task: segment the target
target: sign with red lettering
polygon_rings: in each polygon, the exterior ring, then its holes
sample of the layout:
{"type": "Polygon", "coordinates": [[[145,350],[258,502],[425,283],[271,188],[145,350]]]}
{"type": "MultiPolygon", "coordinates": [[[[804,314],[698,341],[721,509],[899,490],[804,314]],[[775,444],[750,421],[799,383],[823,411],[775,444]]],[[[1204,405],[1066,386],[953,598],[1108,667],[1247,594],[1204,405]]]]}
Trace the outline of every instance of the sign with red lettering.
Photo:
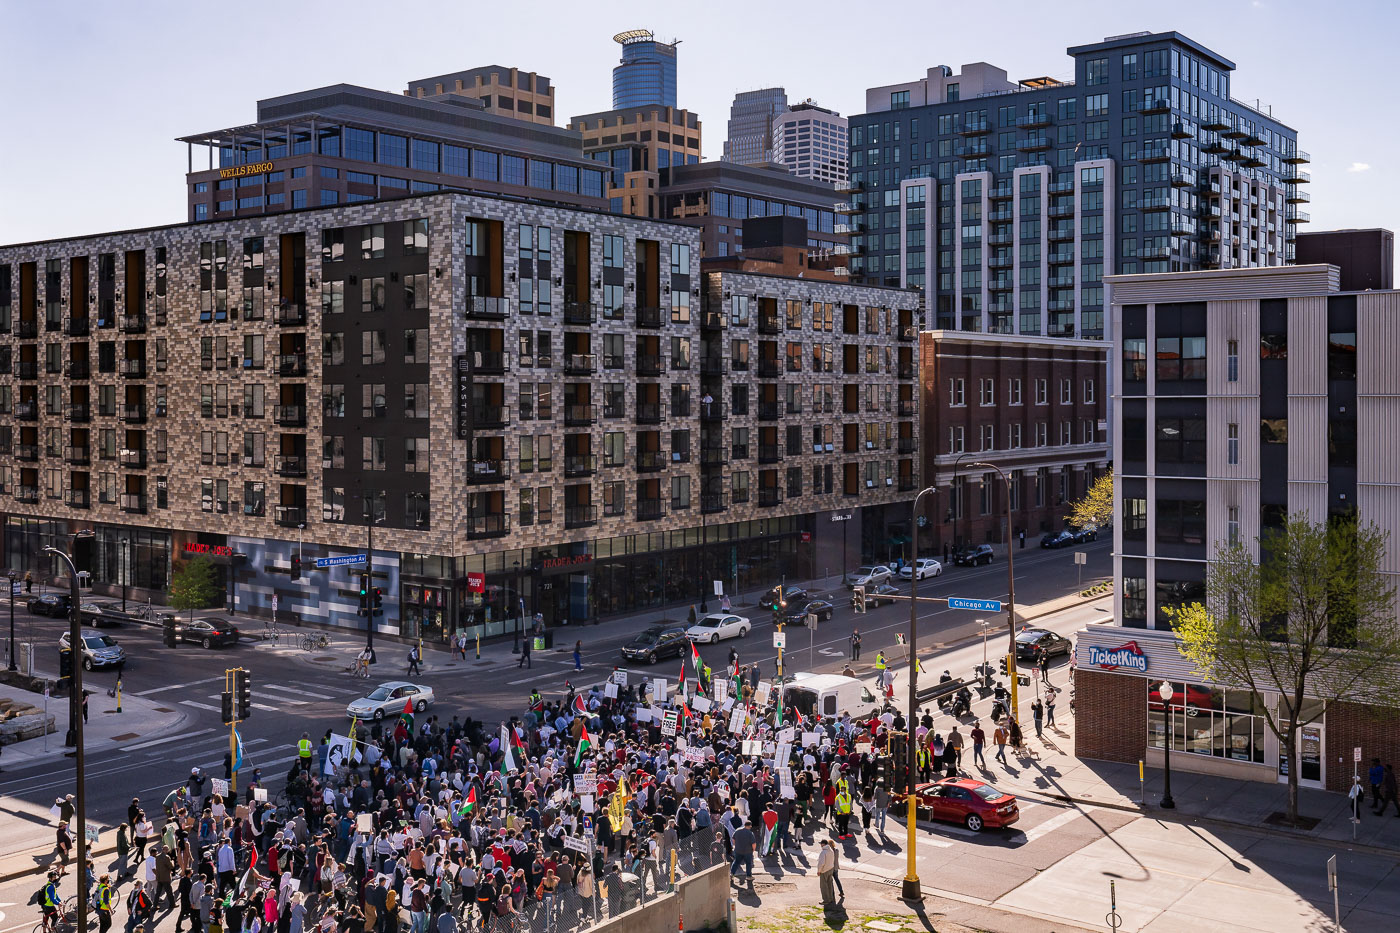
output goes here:
{"type": "Polygon", "coordinates": [[[546,569],[571,566],[593,562],[594,557],[591,553],[543,559],[541,563],[542,568],[546,569]]]}
{"type": "Polygon", "coordinates": [[[468,591],[475,593],[484,593],[486,588],[485,573],[468,572],[467,577],[468,591]]]}
{"type": "Polygon", "coordinates": [[[803,531],[801,534],[801,543],[809,543],[811,540],[811,533],[807,531],[803,531]]]}
{"type": "Polygon", "coordinates": [[[186,542],[183,550],[187,553],[208,555],[226,557],[232,557],[235,552],[232,547],[220,545],[213,545],[196,542],[186,542]]]}

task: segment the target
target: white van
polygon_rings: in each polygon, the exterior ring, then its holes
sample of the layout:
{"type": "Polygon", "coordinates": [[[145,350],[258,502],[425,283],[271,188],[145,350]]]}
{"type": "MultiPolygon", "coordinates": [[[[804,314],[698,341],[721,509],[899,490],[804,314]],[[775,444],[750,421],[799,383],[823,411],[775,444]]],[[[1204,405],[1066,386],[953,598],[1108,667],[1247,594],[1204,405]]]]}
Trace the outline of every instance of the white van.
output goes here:
{"type": "Polygon", "coordinates": [[[836,674],[819,674],[798,672],[784,688],[784,706],[799,711],[804,718],[815,716],[835,717],[848,712],[854,717],[864,716],[880,708],[882,702],[859,679],[836,674]]]}

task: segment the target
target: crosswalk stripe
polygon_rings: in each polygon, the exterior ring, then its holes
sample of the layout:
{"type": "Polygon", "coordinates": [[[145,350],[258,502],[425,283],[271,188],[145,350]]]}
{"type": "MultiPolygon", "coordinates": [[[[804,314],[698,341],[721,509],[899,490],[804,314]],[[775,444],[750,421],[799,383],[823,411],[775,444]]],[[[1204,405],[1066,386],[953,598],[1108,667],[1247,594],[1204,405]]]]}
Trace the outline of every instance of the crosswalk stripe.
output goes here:
{"type": "Polygon", "coordinates": [[[132,693],[130,695],[142,697],[155,693],[224,680],[224,676],[218,676],[187,683],[167,685],[132,693]]]}
{"type": "MultiPolygon", "coordinates": [[[[279,686],[266,685],[260,689],[267,690],[274,690],[300,697],[302,696],[325,700],[336,700],[334,696],[318,693],[298,688],[279,686]]],[[[324,689],[334,689],[321,685],[317,685],[324,689]]]]}
{"type": "Polygon", "coordinates": [[[255,702],[251,703],[252,708],[270,712],[284,712],[281,708],[260,703],[255,702]]]}
{"type": "Polygon", "coordinates": [[[217,706],[201,703],[191,700],[184,700],[179,702],[183,705],[208,711],[223,713],[222,708],[217,706]]]}
{"type": "MultiPolygon", "coordinates": [[[[216,753],[223,754],[228,748],[228,741],[226,737],[211,747],[205,747],[181,756],[170,759],[176,762],[184,762],[216,753]]],[[[245,750],[255,745],[267,743],[268,739],[255,739],[244,742],[245,750]]]]}
{"type": "MultiPolygon", "coordinates": [[[[289,698],[278,695],[270,697],[280,702],[290,705],[306,705],[309,701],[289,698]]],[[[209,699],[218,699],[221,695],[211,695],[209,699]]],[[[267,708],[265,707],[257,707],[260,708],[267,708]]],[[[252,705],[257,706],[257,704],[252,705]]]]}
{"type": "Polygon", "coordinates": [[[1024,842],[1019,843],[1023,845],[1027,844],[1065,825],[1081,815],[1080,810],[1071,808],[1032,828],[1024,831],[1024,842]]]}
{"type": "Polygon", "coordinates": [[[165,737],[132,745],[121,746],[121,751],[128,752],[144,749],[176,741],[189,739],[215,731],[212,727],[178,735],[165,737]]]}

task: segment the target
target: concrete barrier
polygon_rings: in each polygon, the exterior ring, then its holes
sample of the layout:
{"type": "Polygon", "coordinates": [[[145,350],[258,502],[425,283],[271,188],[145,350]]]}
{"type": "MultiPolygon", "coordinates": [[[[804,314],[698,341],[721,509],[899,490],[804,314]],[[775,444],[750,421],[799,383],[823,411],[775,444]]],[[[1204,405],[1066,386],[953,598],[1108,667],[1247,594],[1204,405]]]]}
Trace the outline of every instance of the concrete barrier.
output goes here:
{"type": "Polygon", "coordinates": [[[588,933],[666,933],[677,930],[683,915],[686,930],[722,929],[727,922],[727,905],[730,887],[729,865],[721,864],[681,880],[675,892],[662,895],[644,904],[588,929],[588,933]]]}

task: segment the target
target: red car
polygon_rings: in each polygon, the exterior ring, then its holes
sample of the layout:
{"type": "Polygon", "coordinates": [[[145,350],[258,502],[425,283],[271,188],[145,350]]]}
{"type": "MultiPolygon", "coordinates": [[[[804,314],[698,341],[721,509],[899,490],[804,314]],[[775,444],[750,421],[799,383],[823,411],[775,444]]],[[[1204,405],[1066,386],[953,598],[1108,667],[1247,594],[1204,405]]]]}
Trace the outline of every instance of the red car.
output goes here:
{"type": "Polygon", "coordinates": [[[985,827],[1005,828],[1019,820],[1019,810],[1015,797],[978,780],[966,778],[947,778],[936,782],[917,785],[918,807],[928,813],[932,819],[963,824],[970,830],[979,831],[985,827]]]}

